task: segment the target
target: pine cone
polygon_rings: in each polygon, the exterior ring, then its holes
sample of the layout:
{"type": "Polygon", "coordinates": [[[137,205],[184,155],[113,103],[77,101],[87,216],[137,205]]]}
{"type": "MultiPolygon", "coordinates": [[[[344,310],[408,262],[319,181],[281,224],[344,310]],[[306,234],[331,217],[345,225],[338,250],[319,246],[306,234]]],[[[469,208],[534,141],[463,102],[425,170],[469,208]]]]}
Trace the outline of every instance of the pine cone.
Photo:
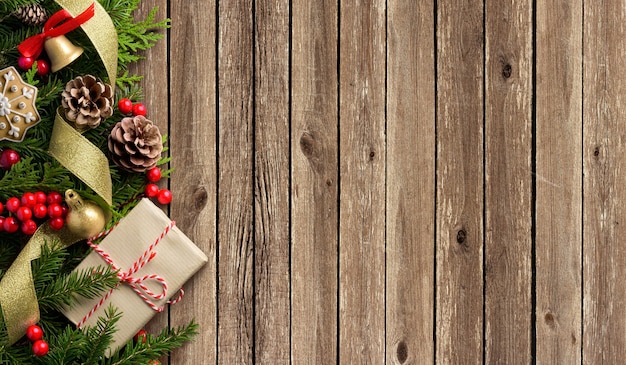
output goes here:
{"type": "Polygon", "coordinates": [[[108,146],[113,161],[119,166],[128,171],[135,172],[142,172],[155,166],[160,158],[163,147],[161,134],[157,126],[143,116],[137,116],[124,118],[114,126],[108,139],[108,146]]]}
{"type": "Polygon", "coordinates": [[[65,110],[66,118],[70,121],[75,123],[75,127],[79,130],[83,130],[97,127],[103,119],[110,117],[113,112],[113,90],[111,86],[102,82],[90,75],[79,76],[67,83],[65,90],[62,93],[62,105],[65,110]]]}
{"type": "Polygon", "coordinates": [[[20,20],[26,24],[32,26],[41,26],[47,21],[48,17],[45,9],[42,5],[38,4],[33,4],[29,5],[24,5],[19,7],[15,12],[15,16],[20,20]]]}

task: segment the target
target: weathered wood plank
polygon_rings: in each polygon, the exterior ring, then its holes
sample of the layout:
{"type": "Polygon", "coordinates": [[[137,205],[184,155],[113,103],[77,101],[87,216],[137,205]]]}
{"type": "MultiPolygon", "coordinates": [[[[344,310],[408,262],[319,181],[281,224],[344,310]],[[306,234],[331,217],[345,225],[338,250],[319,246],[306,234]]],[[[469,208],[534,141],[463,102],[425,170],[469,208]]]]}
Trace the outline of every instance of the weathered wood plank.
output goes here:
{"type": "Polygon", "coordinates": [[[338,107],[338,74],[337,70],[338,4],[332,0],[309,1],[303,0],[293,0],[292,5],[292,130],[291,134],[292,162],[292,212],[291,216],[292,262],[292,345],[291,358],[293,364],[331,364],[336,362],[338,353],[337,343],[338,269],[337,259],[338,245],[338,107]]]}
{"type": "Polygon", "coordinates": [[[339,344],[340,348],[339,363],[344,364],[380,364],[385,362],[385,139],[385,1],[341,1],[340,24],[340,209],[339,281],[339,344]]]}
{"type": "Polygon", "coordinates": [[[532,255],[532,198],[532,95],[533,91],[532,44],[532,4],[528,2],[504,1],[487,1],[485,9],[486,56],[485,71],[485,233],[485,361],[489,364],[530,364],[532,360],[532,255]]]}
{"type": "Polygon", "coordinates": [[[483,358],[483,163],[483,22],[482,0],[456,1],[438,2],[437,15],[437,91],[437,192],[436,313],[436,359],[438,363],[482,364],[483,358]]]}
{"type": "Polygon", "coordinates": [[[626,53],[624,1],[610,2],[597,2],[585,1],[584,6],[584,37],[583,120],[584,216],[583,224],[584,234],[584,296],[583,359],[586,364],[621,363],[626,356],[626,288],[624,284],[626,275],[626,247],[621,238],[626,234],[623,223],[626,219],[626,171],[625,167],[626,145],[624,141],[626,114],[624,106],[626,91],[626,78],[622,75],[626,65],[624,57],[626,53]]]}
{"type": "Polygon", "coordinates": [[[537,2],[536,59],[536,293],[536,325],[537,363],[545,364],[564,363],[575,364],[581,361],[581,264],[582,230],[581,223],[582,211],[581,176],[582,138],[582,71],[581,67],[582,45],[582,2],[565,0],[553,2],[537,2]]]}
{"type": "Polygon", "coordinates": [[[221,364],[252,364],[254,343],[254,308],[253,247],[254,243],[253,220],[253,161],[254,157],[253,144],[253,28],[252,1],[220,2],[218,6],[218,115],[219,123],[218,168],[218,224],[217,228],[218,244],[218,346],[217,362],[221,364]]]}
{"type": "Polygon", "coordinates": [[[387,43],[387,188],[386,235],[387,239],[386,302],[386,364],[433,364],[434,356],[433,324],[434,320],[434,252],[435,144],[434,7],[433,0],[422,1],[407,0],[388,2],[387,43]]]}
{"type": "MultiPolygon", "coordinates": [[[[169,183],[174,196],[170,214],[177,224],[209,257],[209,261],[185,286],[188,294],[183,301],[170,308],[171,327],[183,325],[194,319],[200,324],[200,334],[196,340],[173,352],[170,357],[170,364],[216,364],[217,325],[216,280],[216,228],[217,162],[216,149],[217,143],[216,116],[215,39],[216,1],[195,1],[184,3],[170,1],[170,17],[172,22],[170,48],[170,65],[169,70],[171,83],[169,87],[171,124],[170,133],[170,148],[173,158],[171,165],[174,169],[169,183]]],[[[150,66],[152,74],[163,80],[165,74],[150,66]]],[[[163,98],[154,102],[151,107],[166,105],[163,98]]]]}
{"type": "Polygon", "coordinates": [[[289,364],[290,358],[290,240],[289,224],[290,212],[290,180],[289,69],[289,38],[290,34],[289,1],[264,0],[255,2],[255,131],[255,294],[255,362],[259,364],[289,364]]]}
{"type": "MultiPolygon", "coordinates": [[[[167,62],[168,46],[167,34],[165,30],[158,30],[165,37],[159,41],[148,51],[143,55],[147,58],[140,62],[129,65],[129,73],[145,76],[140,84],[143,90],[143,102],[149,111],[147,117],[157,125],[162,134],[169,134],[169,104],[162,101],[168,99],[169,91],[168,74],[170,70],[167,62]]],[[[167,16],[167,0],[145,0],[141,2],[137,11],[137,19],[144,19],[154,7],[158,5],[159,9],[156,15],[156,19],[165,19],[167,16]]],[[[151,334],[157,334],[169,326],[168,318],[166,313],[158,314],[146,325],[145,330],[151,334]]],[[[169,180],[162,180],[158,183],[161,188],[169,188],[169,180]]],[[[166,357],[161,359],[161,361],[167,361],[166,357]]],[[[171,166],[163,166],[163,168],[168,168],[171,166]]],[[[175,141],[170,140],[170,144],[175,141]]]]}

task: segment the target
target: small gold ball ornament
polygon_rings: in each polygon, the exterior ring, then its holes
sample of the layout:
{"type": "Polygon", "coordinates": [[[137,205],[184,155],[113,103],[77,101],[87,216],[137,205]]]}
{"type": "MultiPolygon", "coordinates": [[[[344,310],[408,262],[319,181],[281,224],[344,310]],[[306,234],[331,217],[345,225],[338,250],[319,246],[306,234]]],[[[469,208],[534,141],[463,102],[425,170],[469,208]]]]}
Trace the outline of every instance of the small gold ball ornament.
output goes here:
{"type": "Polygon", "coordinates": [[[66,225],[69,231],[80,237],[87,238],[95,236],[104,229],[106,222],[105,214],[103,209],[99,205],[92,201],[88,200],[83,200],[78,193],[71,189],[70,189],[65,192],[65,201],[69,208],[69,211],[66,218],[66,225]]]}

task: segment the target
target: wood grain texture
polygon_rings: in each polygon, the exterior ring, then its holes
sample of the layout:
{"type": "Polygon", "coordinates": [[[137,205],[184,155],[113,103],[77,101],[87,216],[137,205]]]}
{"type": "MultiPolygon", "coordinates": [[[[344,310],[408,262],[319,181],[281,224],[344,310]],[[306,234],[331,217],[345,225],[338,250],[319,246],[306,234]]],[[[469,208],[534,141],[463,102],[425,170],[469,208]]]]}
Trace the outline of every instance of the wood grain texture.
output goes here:
{"type": "MultiPolygon", "coordinates": [[[[168,38],[146,53],[147,60],[131,68],[147,77],[142,84],[150,116],[170,138],[173,173],[169,185],[175,197],[169,213],[185,233],[209,256],[209,262],[185,287],[188,294],[182,302],[170,308],[170,328],[195,318],[201,325],[197,340],[170,354],[170,364],[459,364],[577,364],[621,363],[626,356],[626,247],[620,241],[626,209],[624,119],[626,31],[623,1],[607,2],[578,1],[535,2],[462,0],[437,1],[287,0],[197,1],[143,0],[139,18],[155,5],[168,10],[173,23],[168,38]]],[[[164,314],[147,326],[153,334],[169,324],[164,314]]]]}
{"type": "Polygon", "coordinates": [[[533,91],[532,46],[532,4],[528,2],[504,1],[487,1],[485,11],[486,54],[485,67],[485,219],[485,360],[487,364],[528,364],[532,362],[532,248],[532,141],[532,95],[533,91]]]}
{"type": "Polygon", "coordinates": [[[292,125],[291,138],[292,160],[292,205],[291,222],[292,342],[291,359],[293,364],[331,364],[336,362],[338,354],[337,341],[338,334],[337,311],[338,266],[337,262],[338,244],[338,75],[337,67],[338,7],[337,1],[327,0],[316,1],[294,0],[292,4],[292,125]]]}
{"type": "Polygon", "coordinates": [[[581,363],[581,258],[582,236],[581,222],[582,212],[582,171],[581,167],[582,139],[582,2],[559,1],[551,3],[537,2],[536,67],[536,289],[536,323],[537,363],[545,364],[564,363],[581,363]]]}
{"type": "Polygon", "coordinates": [[[255,2],[255,124],[255,266],[255,364],[289,364],[290,358],[290,240],[289,223],[290,213],[290,181],[289,66],[289,1],[264,0],[255,2]]]}
{"type": "Polygon", "coordinates": [[[433,157],[435,150],[434,2],[406,0],[388,2],[387,39],[387,125],[386,272],[386,364],[428,364],[434,361],[434,283],[435,161],[433,157]]]}
{"type": "Polygon", "coordinates": [[[380,364],[385,362],[385,123],[385,11],[385,1],[340,1],[340,166],[339,323],[339,363],[344,364],[380,364]]]}
{"type": "Polygon", "coordinates": [[[624,142],[626,113],[623,106],[626,89],[626,79],[622,76],[626,63],[623,57],[626,51],[624,2],[584,2],[584,45],[583,114],[584,210],[584,266],[583,359],[585,364],[621,363],[626,356],[626,292],[624,284],[626,275],[626,247],[621,238],[626,233],[623,224],[626,219],[626,171],[625,166],[626,146],[624,142]]]}
{"type": "Polygon", "coordinates": [[[218,6],[218,107],[219,135],[218,158],[218,282],[218,364],[252,364],[254,353],[254,264],[253,255],[254,245],[253,216],[253,162],[254,158],[253,129],[253,26],[252,1],[220,2],[218,6]]]}
{"type": "MultiPolygon", "coordinates": [[[[217,128],[216,83],[215,73],[216,1],[191,1],[186,3],[170,2],[171,40],[170,55],[170,150],[173,157],[170,167],[174,168],[170,181],[170,187],[175,197],[171,206],[171,217],[176,220],[179,227],[209,258],[208,262],[185,286],[187,293],[184,300],[170,308],[170,327],[182,326],[193,319],[200,323],[200,333],[195,341],[173,352],[170,357],[170,364],[217,364],[217,340],[216,266],[217,256],[216,246],[217,178],[217,128]],[[191,84],[195,92],[181,92],[189,89],[191,84]]],[[[152,74],[163,80],[163,73],[152,67],[152,74]]],[[[154,101],[150,108],[165,105],[162,99],[154,101]]]]}
{"type": "Polygon", "coordinates": [[[436,359],[438,363],[482,364],[483,360],[483,188],[483,24],[482,1],[456,1],[438,2],[437,17],[437,199],[436,304],[437,310],[436,329],[436,359]]]}

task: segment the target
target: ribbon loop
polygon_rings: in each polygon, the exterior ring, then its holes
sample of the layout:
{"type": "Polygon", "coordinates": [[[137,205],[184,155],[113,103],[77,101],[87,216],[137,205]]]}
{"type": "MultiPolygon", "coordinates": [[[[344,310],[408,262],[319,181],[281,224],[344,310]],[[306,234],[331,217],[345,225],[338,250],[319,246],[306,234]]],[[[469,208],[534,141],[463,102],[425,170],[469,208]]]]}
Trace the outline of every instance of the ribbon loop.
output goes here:
{"type": "Polygon", "coordinates": [[[84,24],[95,15],[95,3],[92,3],[88,8],[77,16],[73,17],[67,10],[63,9],[52,15],[44,25],[43,32],[28,38],[21,43],[18,47],[18,49],[23,56],[37,58],[41,53],[46,39],[64,35],[84,24]]]}
{"type": "Polygon", "coordinates": [[[127,271],[121,271],[109,254],[96,244],[93,241],[105,236],[112,231],[114,227],[102,232],[96,236],[87,240],[88,245],[114,270],[118,272],[117,276],[120,281],[116,287],[108,291],[104,296],[83,318],[76,326],[80,328],[106,301],[121,282],[126,284],[149,306],[156,312],[162,312],[167,304],[174,304],[180,301],[185,293],[181,287],[178,299],[168,301],[159,307],[153,302],[167,297],[168,287],[166,280],[158,274],[147,274],[138,278],[132,277],[135,274],[155,257],[157,253],[154,249],[175,225],[175,221],[171,221],[155,241],[143,253],[131,266],[127,271]],[[156,282],[161,287],[161,292],[157,294],[144,284],[149,281],[156,282]]]}

